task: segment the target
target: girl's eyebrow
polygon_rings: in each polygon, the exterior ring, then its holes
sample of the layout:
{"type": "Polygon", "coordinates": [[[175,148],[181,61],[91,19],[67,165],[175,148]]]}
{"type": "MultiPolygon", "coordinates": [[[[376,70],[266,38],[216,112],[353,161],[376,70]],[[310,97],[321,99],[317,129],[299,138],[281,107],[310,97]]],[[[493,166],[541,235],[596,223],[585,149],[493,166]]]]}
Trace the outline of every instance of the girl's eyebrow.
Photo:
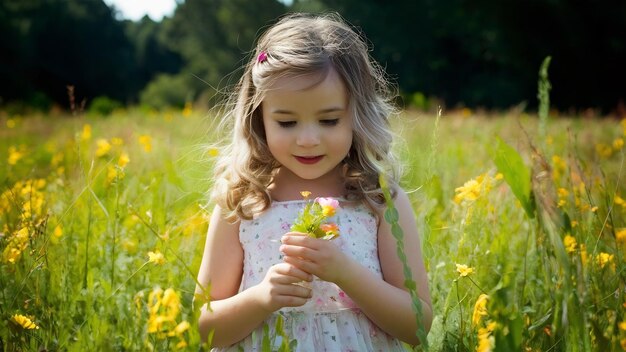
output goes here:
{"type": "Polygon", "coordinates": [[[274,114],[289,115],[293,115],[294,113],[288,110],[278,109],[274,110],[272,110],[271,113],[274,114]]]}
{"type": "Polygon", "coordinates": [[[341,107],[332,107],[324,109],[323,109],[317,112],[319,113],[316,114],[320,115],[324,114],[337,112],[341,112],[345,111],[345,108],[341,107]]]}
{"type": "MultiPolygon", "coordinates": [[[[345,111],[345,108],[341,107],[330,107],[318,111],[316,114],[319,115],[327,114],[328,113],[341,112],[345,111]]],[[[272,115],[273,114],[286,115],[295,115],[295,113],[289,110],[281,109],[271,110],[272,115]]]]}

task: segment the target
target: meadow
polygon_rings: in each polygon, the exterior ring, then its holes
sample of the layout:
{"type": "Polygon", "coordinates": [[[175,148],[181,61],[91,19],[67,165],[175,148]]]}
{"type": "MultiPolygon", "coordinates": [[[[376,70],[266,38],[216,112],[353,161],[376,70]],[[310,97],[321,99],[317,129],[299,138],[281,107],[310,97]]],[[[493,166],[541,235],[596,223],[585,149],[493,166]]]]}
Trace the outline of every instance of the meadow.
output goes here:
{"type": "MultiPolygon", "coordinates": [[[[427,339],[429,351],[626,351],[626,183],[624,179],[624,140],[626,136],[626,119],[569,117],[553,114],[543,121],[534,115],[514,111],[486,114],[465,109],[441,113],[405,112],[392,121],[398,136],[397,150],[404,165],[403,187],[408,190],[417,216],[436,317],[427,339]]],[[[80,114],[28,115],[0,113],[0,350],[94,351],[197,350],[201,347],[193,304],[196,273],[200,262],[211,204],[207,203],[213,157],[221,151],[212,144],[217,140],[214,117],[188,106],[184,110],[163,112],[120,110],[107,117],[80,114]]]]}

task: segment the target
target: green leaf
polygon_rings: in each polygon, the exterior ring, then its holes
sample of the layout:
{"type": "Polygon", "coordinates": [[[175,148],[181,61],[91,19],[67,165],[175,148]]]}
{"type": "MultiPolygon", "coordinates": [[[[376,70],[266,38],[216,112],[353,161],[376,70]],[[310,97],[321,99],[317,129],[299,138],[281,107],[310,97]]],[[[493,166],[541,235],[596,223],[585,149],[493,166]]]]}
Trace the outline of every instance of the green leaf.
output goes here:
{"type": "Polygon", "coordinates": [[[544,316],[540,318],[529,327],[528,330],[531,331],[536,329],[541,328],[545,326],[547,321],[549,320],[552,315],[552,308],[550,308],[544,316]]]}
{"type": "Polygon", "coordinates": [[[499,172],[503,174],[505,180],[511,189],[513,193],[521,203],[529,218],[534,218],[535,214],[534,204],[531,200],[531,175],[530,171],[524,163],[522,158],[516,150],[497,137],[498,142],[494,157],[494,162],[497,167],[499,172]]]}
{"type": "MultiPolygon", "coordinates": [[[[404,236],[403,231],[400,225],[396,222],[392,223],[392,227],[391,228],[392,234],[396,239],[401,238],[404,236]]],[[[397,212],[396,213],[397,215],[397,212]]]]}
{"type": "Polygon", "coordinates": [[[404,281],[404,285],[407,289],[412,290],[414,290],[415,292],[416,288],[417,290],[415,281],[411,280],[406,280],[404,281]]]}
{"type": "Polygon", "coordinates": [[[263,329],[262,348],[262,352],[271,352],[271,343],[270,339],[269,326],[266,324],[264,324],[263,329]]]}
{"type": "Polygon", "coordinates": [[[282,334],[283,330],[283,319],[281,315],[278,315],[276,320],[275,327],[275,331],[279,333],[280,334],[282,334]]]}
{"type": "Polygon", "coordinates": [[[388,207],[385,211],[384,216],[385,220],[390,224],[394,224],[393,223],[398,221],[399,217],[398,211],[394,208],[392,207],[388,207]]]}

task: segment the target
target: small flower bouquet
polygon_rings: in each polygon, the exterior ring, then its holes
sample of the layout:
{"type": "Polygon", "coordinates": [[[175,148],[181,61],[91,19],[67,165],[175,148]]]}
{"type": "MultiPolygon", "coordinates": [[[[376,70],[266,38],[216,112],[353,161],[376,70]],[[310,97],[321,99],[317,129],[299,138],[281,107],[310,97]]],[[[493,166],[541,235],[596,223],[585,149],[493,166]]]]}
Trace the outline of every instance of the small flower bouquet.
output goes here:
{"type": "MultiPolygon", "coordinates": [[[[333,222],[329,222],[328,219],[333,217],[340,208],[338,200],[331,198],[317,198],[313,201],[307,201],[305,206],[296,219],[294,223],[291,227],[291,231],[304,233],[311,237],[328,240],[331,240],[339,236],[339,228],[337,224],[333,222]]],[[[304,190],[301,194],[307,200],[311,193],[304,190]]]]}

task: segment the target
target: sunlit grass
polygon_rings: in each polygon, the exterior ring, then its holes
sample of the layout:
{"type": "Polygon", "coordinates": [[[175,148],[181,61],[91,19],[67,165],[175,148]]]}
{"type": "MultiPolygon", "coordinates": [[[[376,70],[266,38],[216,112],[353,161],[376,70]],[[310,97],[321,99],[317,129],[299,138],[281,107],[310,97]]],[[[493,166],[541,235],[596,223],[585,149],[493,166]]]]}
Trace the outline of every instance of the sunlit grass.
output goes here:
{"type": "MultiPolygon", "coordinates": [[[[537,117],[524,114],[478,115],[468,110],[444,112],[441,118],[425,113],[406,113],[393,121],[401,140],[398,147],[405,170],[403,185],[410,193],[418,221],[430,281],[435,317],[429,337],[430,350],[585,350],[618,350],[626,347],[624,254],[626,250],[626,188],[623,174],[626,122],[608,119],[593,120],[552,117],[547,120],[545,139],[541,141],[537,117]],[[494,162],[499,137],[518,152],[537,180],[532,185],[540,190],[539,209],[547,209],[545,220],[531,219],[494,162]]],[[[220,151],[204,147],[215,140],[212,118],[187,106],[185,110],[162,113],[120,111],[107,118],[79,116],[0,116],[0,338],[5,350],[158,350],[179,349],[198,350],[199,343],[192,301],[207,223],[206,193],[210,188],[212,158],[220,151]]]]}

